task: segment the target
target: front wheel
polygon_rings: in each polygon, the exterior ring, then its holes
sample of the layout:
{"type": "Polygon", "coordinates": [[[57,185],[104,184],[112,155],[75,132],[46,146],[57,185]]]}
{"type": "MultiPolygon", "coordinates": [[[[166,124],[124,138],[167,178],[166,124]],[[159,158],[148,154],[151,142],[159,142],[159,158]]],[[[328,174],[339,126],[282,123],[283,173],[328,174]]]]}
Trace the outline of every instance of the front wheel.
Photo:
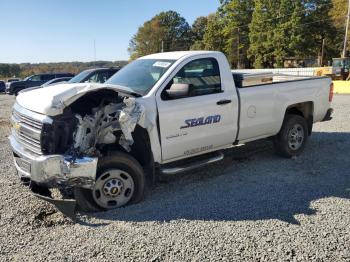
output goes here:
{"type": "Polygon", "coordinates": [[[273,139],[274,145],[275,150],[277,154],[283,157],[289,158],[300,155],[303,151],[306,145],[308,137],[308,128],[306,120],[302,116],[296,115],[286,115],[284,122],[280,131],[273,139]]]}
{"type": "Polygon", "coordinates": [[[95,185],[92,189],[75,188],[74,195],[78,205],[83,211],[96,211],[113,209],[124,206],[131,203],[136,203],[142,200],[144,195],[145,184],[144,173],[142,168],[138,162],[130,155],[120,152],[116,152],[99,160],[95,185]]]}

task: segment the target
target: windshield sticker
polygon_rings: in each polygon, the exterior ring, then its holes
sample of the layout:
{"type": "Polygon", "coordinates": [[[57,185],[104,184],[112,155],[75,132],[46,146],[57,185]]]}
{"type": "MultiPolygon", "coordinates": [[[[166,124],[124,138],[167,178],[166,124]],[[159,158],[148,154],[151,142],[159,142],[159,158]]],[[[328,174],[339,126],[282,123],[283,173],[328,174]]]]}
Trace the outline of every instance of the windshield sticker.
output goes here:
{"type": "Polygon", "coordinates": [[[170,66],[172,64],[169,62],[158,61],[154,63],[153,66],[156,67],[166,68],[170,66]]]}

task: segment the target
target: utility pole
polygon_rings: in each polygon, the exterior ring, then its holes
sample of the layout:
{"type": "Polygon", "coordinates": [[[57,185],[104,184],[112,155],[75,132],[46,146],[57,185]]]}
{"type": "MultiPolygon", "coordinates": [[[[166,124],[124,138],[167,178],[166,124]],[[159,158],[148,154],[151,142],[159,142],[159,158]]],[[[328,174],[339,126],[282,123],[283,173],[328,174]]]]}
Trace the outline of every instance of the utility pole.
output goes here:
{"type": "Polygon", "coordinates": [[[324,54],[325,44],[325,40],[323,37],[322,42],[322,46],[321,55],[320,62],[320,66],[323,67],[324,63],[324,54]]]}
{"type": "Polygon", "coordinates": [[[348,34],[350,18],[350,0],[349,1],[348,6],[348,10],[346,26],[345,36],[344,43],[343,53],[342,54],[342,58],[345,58],[347,53],[348,39],[348,34]]]}
{"type": "MultiPolygon", "coordinates": [[[[161,40],[161,51],[163,54],[164,50],[164,42],[165,41],[161,40]]],[[[349,1],[350,1],[350,0],[349,0],[349,1]]]]}

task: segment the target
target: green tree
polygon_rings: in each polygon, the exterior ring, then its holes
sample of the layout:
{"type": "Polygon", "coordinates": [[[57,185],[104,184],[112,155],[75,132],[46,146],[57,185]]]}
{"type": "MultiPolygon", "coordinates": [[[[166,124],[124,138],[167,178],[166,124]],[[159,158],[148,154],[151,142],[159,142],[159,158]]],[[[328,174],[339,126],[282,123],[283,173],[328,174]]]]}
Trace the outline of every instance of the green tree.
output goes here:
{"type": "Polygon", "coordinates": [[[208,16],[208,19],[207,28],[203,39],[205,50],[213,50],[220,51],[224,52],[225,44],[225,38],[223,33],[224,23],[222,17],[220,17],[219,13],[215,13],[208,16]]]}
{"type": "Polygon", "coordinates": [[[221,5],[219,9],[219,12],[223,18],[223,22],[224,26],[223,30],[223,34],[225,41],[225,45],[224,50],[229,59],[232,66],[240,68],[249,66],[249,61],[247,58],[247,54],[249,47],[249,24],[251,23],[253,10],[254,10],[254,0],[227,0],[225,1],[221,1],[221,5]]]}
{"type": "Polygon", "coordinates": [[[192,50],[201,50],[205,49],[205,45],[203,40],[207,27],[208,21],[208,17],[200,16],[202,17],[198,17],[194,22],[191,28],[192,39],[192,43],[193,43],[191,47],[192,50]]]}
{"type": "Polygon", "coordinates": [[[254,61],[253,65],[256,68],[273,67],[274,61],[274,45],[273,41],[274,35],[274,28],[276,27],[276,23],[275,19],[276,15],[274,12],[277,5],[275,1],[265,0],[254,0],[255,7],[252,16],[252,20],[249,26],[249,37],[250,45],[248,51],[248,57],[254,61]]]}
{"type": "Polygon", "coordinates": [[[281,0],[277,10],[276,26],[274,30],[273,38],[274,50],[274,55],[275,65],[278,67],[283,67],[284,58],[289,57],[299,57],[303,56],[302,48],[304,43],[305,31],[305,27],[303,26],[305,14],[304,6],[303,6],[301,1],[289,0],[281,0]]]}
{"type": "Polygon", "coordinates": [[[157,53],[161,51],[161,43],[163,36],[164,38],[165,32],[164,27],[162,27],[158,18],[153,18],[152,20],[145,22],[143,26],[139,28],[137,33],[133,37],[130,41],[128,51],[130,52],[132,60],[142,56],[154,53],[157,53]]]}
{"type": "Polygon", "coordinates": [[[169,51],[188,50],[191,45],[191,28],[184,18],[180,16],[177,12],[171,11],[162,12],[143,24],[138,30],[129,43],[129,51],[132,59],[149,54],[159,52],[163,49],[165,51],[169,51]]]}
{"type": "MultiPolygon", "coordinates": [[[[310,56],[316,57],[321,55],[323,41],[325,41],[325,53],[326,59],[330,59],[334,55],[338,56],[340,52],[336,51],[337,47],[335,42],[337,33],[337,29],[335,27],[330,15],[332,8],[332,0],[306,0],[305,3],[306,14],[305,19],[306,23],[304,25],[307,30],[307,34],[305,36],[305,43],[303,47],[304,53],[310,56]]],[[[342,17],[343,23],[345,20],[342,17]]]]}

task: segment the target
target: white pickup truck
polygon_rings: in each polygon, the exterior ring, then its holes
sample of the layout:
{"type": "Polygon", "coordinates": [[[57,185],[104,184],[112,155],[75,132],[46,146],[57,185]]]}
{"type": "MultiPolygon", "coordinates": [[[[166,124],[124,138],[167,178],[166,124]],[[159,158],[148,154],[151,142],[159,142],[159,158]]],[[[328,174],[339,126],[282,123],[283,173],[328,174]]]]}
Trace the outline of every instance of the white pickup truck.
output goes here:
{"type": "Polygon", "coordinates": [[[332,81],[325,77],[299,77],[268,75],[257,76],[232,73],[225,56],[221,52],[189,51],[154,54],[140,58],[126,66],[104,84],[64,84],[23,92],[17,97],[12,116],[13,128],[9,139],[13,152],[15,165],[21,178],[38,196],[57,204],[51,197],[50,188],[71,189],[73,200],[84,210],[101,210],[112,209],[140,201],[144,197],[145,187],[154,183],[156,175],[174,174],[221,160],[224,156],[222,150],[251,141],[266,138],[272,138],[277,154],[287,158],[299,155],[304,149],[314,123],[331,119],[332,110],[330,106],[333,94],[332,81]]]}

